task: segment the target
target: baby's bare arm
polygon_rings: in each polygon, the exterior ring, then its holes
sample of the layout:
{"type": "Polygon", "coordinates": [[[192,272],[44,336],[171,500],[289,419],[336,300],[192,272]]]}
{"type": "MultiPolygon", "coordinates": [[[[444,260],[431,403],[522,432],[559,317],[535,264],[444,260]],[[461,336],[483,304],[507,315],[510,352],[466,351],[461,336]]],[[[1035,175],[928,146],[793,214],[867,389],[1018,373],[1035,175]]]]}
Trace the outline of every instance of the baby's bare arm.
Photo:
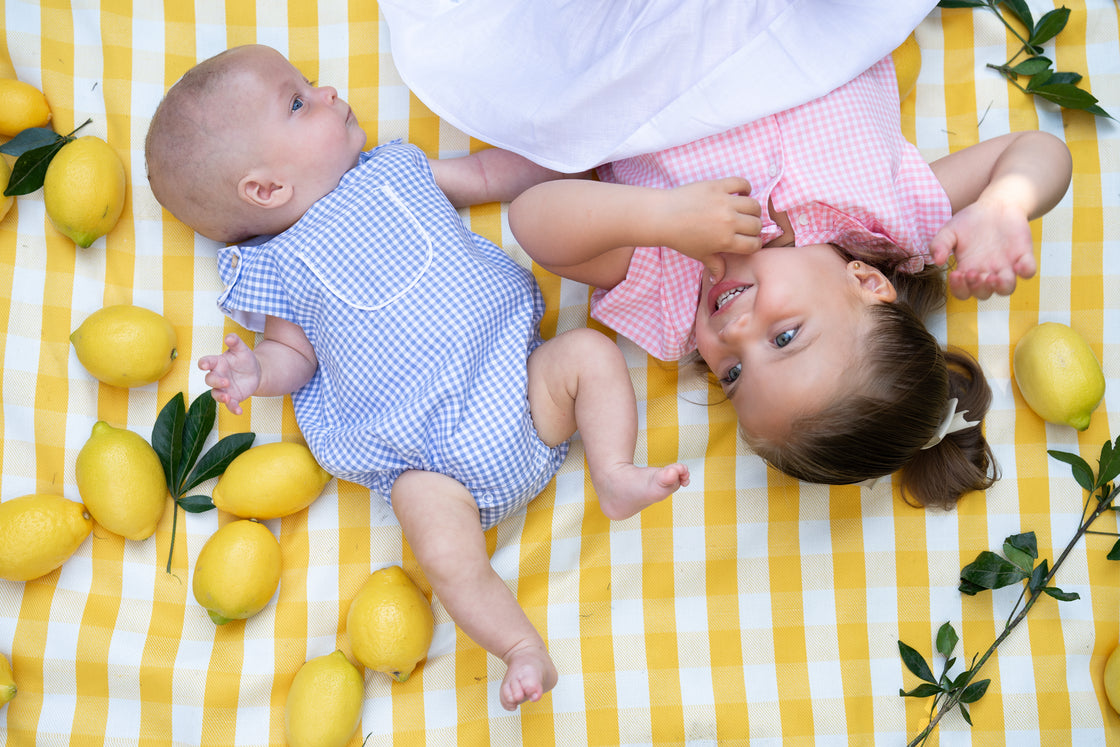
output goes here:
{"type": "Polygon", "coordinates": [[[545,181],[570,178],[587,178],[589,173],[567,174],[548,169],[512,152],[494,148],[489,148],[460,158],[440,159],[428,159],[436,182],[456,209],[491,202],[509,202],[530,187],[545,181]]]}
{"type": "Polygon", "coordinates": [[[931,166],[949,197],[954,216],[931,241],[930,250],[935,263],[946,264],[951,256],[956,256],[956,267],[949,275],[950,290],[959,298],[974,296],[983,299],[994,293],[1005,295],[1013,291],[1019,278],[1033,277],[1037,267],[1028,222],[1051,210],[1062,198],[1069,186],[1072,170],[1069,150],[1060,139],[1039,130],[1005,135],[977,144],[934,162],[931,166]]]}

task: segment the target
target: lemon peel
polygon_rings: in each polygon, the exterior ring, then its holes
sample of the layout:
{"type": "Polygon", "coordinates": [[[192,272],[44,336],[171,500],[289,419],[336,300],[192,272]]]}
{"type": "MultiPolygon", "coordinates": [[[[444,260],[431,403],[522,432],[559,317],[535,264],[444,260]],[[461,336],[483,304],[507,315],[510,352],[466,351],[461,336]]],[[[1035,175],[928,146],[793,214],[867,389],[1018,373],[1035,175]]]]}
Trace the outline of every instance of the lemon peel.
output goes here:
{"type": "Polygon", "coordinates": [[[17,693],[17,687],[14,679],[12,670],[7,658],[2,654],[0,654],[0,706],[4,705],[13,699],[17,693]]]}
{"type": "Polygon", "coordinates": [[[332,653],[314,658],[306,662],[297,672],[287,695],[285,706],[285,737],[289,747],[345,747],[360,723],[364,686],[363,676],[340,649],[332,653]]]}
{"type": "Polygon", "coordinates": [[[126,183],[124,166],[119,156],[106,142],[95,136],[84,136],[64,144],[50,162],[43,180],[43,192],[45,208],[50,221],[58,231],[74,241],[77,246],[87,248],[97,239],[112,230],[123,211],[126,183]]]}
{"type": "Polygon", "coordinates": [[[154,533],[166,507],[167,487],[162,465],[156,452],[142,437],[126,429],[116,428],[103,421],[97,421],[91,431],[91,435],[79,452],[75,465],[75,476],[79,492],[88,511],[99,524],[109,531],[132,540],[145,540],[154,533]]]}
{"type": "Polygon", "coordinates": [[[90,314],[71,334],[70,339],[80,363],[93,376],[104,383],[124,388],[142,386],[155,382],[168,373],[178,355],[177,350],[178,341],[176,331],[163,316],[147,308],[128,304],[106,306],[90,314]]]}
{"type": "Polygon", "coordinates": [[[354,657],[368,669],[385,673],[398,682],[404,682],[426,656],[434,633],[434,619],[429,601],[401,567],[393,565],[374,572],[361,587],[349,606],[346,622],[346,628],[354,657]]]}
{"type": "Polygon", "coordinates": [[[1044,420],[1051,423],[1068,425],[1082,431],[1088,428],[1091,415],[1104,397],[1105,380],[1099,363],[1088,343],[1078,332],[1066,325],[1054,322],[1045,322],[1032,327],[1020,339],[1015,346],[1012,363],[1013,376],[1024,399],[1030,408],[1044,420]]]}
{"type": "Polygon", "coordinates": [[[51,119],[51,111],[45,96],[42,92],[30,84],[16,79],[6,78],[0,80],[0,136],[13,137],[25,129],[36,127],[45,127],[51,119]]]}
{"type": "Polygon", "coordinates": [[[1115,711],[1120,715],[1120,646],[1117,646],[1107,659],[1103,675],[1104,686],[1107,698],[1110,704],[1115,711]]]}
{"type": "Polygon", "coordinates": [[[196,560],[192,588],[195,599],[207,612],[211,620],[217,625],[223,625],[233,620],[250,618],[265,608],[278,588],[281,574],[281,551],[279,543],[268,528],[258,522],[250,520],[238,520],[221,527],[205,543],[196,560]]]}
{"type": "Polygon", "coordinates": [[[60,496],[48,494],[32,494],[8,500],[0,504],[0,578],[17,581],[26,581],[41,577],[62,566],[92,532],[93,520],[83,505],[60,496]]]}
{"type": "Polygon", "coordinates": [[[306,508],[320,495],[332,476],[316,462],[310,450],[303,444],[288,442],[273,442],[252,447],[237,456],[228,466],[212,492],[213,503],[217,508],[243,518],[269,519],[287,516],[306,508]]]}

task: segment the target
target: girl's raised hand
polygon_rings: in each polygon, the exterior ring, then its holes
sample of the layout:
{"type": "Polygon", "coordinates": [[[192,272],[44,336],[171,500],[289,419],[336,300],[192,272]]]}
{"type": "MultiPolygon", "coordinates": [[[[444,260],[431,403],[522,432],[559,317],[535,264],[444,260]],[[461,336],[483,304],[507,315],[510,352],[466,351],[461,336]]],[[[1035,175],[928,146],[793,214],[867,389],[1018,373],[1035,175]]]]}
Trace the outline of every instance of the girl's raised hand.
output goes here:
{"type": "Polygon", "coordinates": [[[750,194],[750,184],[746,179],[735,177],[695,182],[667,191],[668,209],[665,216],[668,225],[666,245],[685,255],[703,262],[713,277],[722,277],[724,264],[721,254],[749,254],[761,249],[761,206],[750,194]]]}
{"type": "Polygon", "coordinates": [[[1031,278],[1038,268],[1033,251],[1033,239],[1026,215],[1016,207],[994,201],[978,200],[955,214],[935,236],[929,245],[932,258],[939,265],[946,265],[952,255],[956,257],[956,267],[948,273],[949,289],[956,298],[965,299],[974,296],[983,301],[993,294],[1008,295],[1014,291],[1018,278],[1031,278]]]}
{"type": "Polygon", "coordinates": [[[234,414],[239,415],[243,413],[239,403],[249,398],[257,389],[260,383],[261,369],[255,353],[235,334],[228,334],[224,341],[228,350],[220,355],[201,357],[197,365],[200,369],[208,372],[203,381],[212,388],[214,399],[228,408],[234,414]]]}

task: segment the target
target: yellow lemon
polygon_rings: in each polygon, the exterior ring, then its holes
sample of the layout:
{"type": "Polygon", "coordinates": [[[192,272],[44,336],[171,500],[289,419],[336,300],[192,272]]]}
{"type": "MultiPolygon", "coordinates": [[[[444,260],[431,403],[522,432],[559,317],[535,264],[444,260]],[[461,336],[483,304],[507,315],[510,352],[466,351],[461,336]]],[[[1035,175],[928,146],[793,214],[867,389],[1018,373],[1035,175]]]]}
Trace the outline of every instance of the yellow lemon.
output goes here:
{"type": "Polygon", "coordinates": [[[170,369],[177,355],[177,336],[173,327],[160,315],[148,309],[132,305],[111,305],[98,310],[85,319],[70,337],[79,361],[97,379],[108,384],[126,388],[146,385],[163,377],[170,369]]]}
{"type": "Polygon", "coordinates": [[[235,619],[246,619],[258,613],[267,605],[278,588],[281,574],[281,549],[278,541],[264,525],[252,520],[238,520],[225,525],[212,535],[203,546],[196,561],[192,586],[195,599],[206,610],[214,623],[220,625],[235,619]]]}
{"type": "Polygon", "coordinates": [[[92,428],[91,436],[80,450],[75,464],[76,482],[85,506],[94,519],[107,530],[132,540],[142,540],[152,536],[165,509],[167,494],[166,480],[160,460],[154,449],[140,436],[128,430],[116,428],[100,420],[92,428]]]}
{"type": "Polygon", "coordinates": [[[25,581],[41,577],[62,566],[91,533],[93,520],[83,505],[56,495],[36,494],[16,498],[0,503],[0,578],[17,581],[25,581]]]}
{"type": "Polygon", "coordinates": [[[6,189],[9,183],[11,174],[11,169],[6,158],[0,155],[0,221],[4,218],[14,203],[14,197],[10,196],[3,196],[2,192],[6,189]]]}
{"type": "Polygon", "coordinates": [[[94,136],[84,136],[70,142],[62,147],[50,162],[44,177],[43,193],[46,212],[55,228],[83,248],[88,247],[98,238],[109,232],[116,224],[123,210],[126,181],[123,163],[115,151],[103,140],[94,136]]]}
{"type": "Polygon", "coordinates": [[[275,442],[252,447],[236,457],[221,476],[212,493],[213,502],[217,508],[243,518],[269,519],[287,516],[309,506],[320,494],[331,477],[315,460],[309,449],[300,443],[275,442]]]}
{"type": "Polygon", "coordinates": [[[0,136],[13,137],[28,128],[46,126],[51,118],[51,111],[43,93],[31,85],[15,79],[0,79],[0,136]]]}
{"type": "Polygon", "coordinates": [[[1107,659],[1103,677],[1106,695],[1109,702],[1115,711],[1120,715],[1120,646],[1117,646],[1107,659]]]}
{"type": "Polygon", "coordinates": [[[913,31],[892,53],[892,56],[896,74],[900,102],[906,100],[915,89],[921,66],[921,52],[913,31]]]}
{"type": "Polygon", "coordinates": [[[1099,362],[1085,339],[1068,325],[1048,321],[1032,328],[1016,344],[1012,360],[1014,378],[1024,399],[1034,412],[1044,420],[1052,423],[1068,425],[1080,430],[1088,428],[1091,415],[1104,396],[1105,381],[1099,362]]]}
{"type": "Polygon", "coordinates": [[[417,586],[400,566],[390,566],[373,573],[361,587],[349,606],[346,622],[346,628],[354,657],[367,668],[388,674],[396,681],[403,682],[408,678],[418,663],[426,657],[434,632],[434,619],[429,602],[417,586]]]}
{"type": "Polygon", "coordinates": [[[286,699],[285,718],[285,735],[288,747],[343,747],[348,744],[360,721],[364,689],[364,681],[361,673],[347,658],[343,652],[337,651],[311,659],[302,666],[295,676],[286,699]]]}
{"type": "Polygon", "coordinates": [[[6,657],[0,653],[0,706],[4,705],[15,697],[17,693],[17,688],[14,681],[11,667],[6,657]]]}

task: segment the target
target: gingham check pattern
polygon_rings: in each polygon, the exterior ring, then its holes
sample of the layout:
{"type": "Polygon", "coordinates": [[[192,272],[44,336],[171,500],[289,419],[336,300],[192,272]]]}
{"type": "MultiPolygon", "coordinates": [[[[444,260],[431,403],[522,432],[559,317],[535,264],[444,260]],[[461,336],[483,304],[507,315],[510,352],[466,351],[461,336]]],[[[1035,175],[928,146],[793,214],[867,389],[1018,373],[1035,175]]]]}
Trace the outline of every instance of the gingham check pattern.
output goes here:
{"type": "MultiPolygon", "coordinates": [[[[898,658],[899,638],[929,655],[938,626],[949,620],[961,634],[960,657],[983,651],[1001,630],[1017,590],[964,598],[955,590],[960,567],[1015,532],[1035,530],[1041,555],[1053,560],[1070,538],[1084,499],[1066,467],[1045,456],[1049,447],[1094,456],[1105,439],[1118,434],[1120,350],[1120,132],[1114,122],[1056,108],[1020,93],[984,65],[1004,62],[1019,46],[992,14],[978,11],[936,10],[916,29],[923,65],[915,93],[901,105],[902,131],[928,161],[1002,132],[1036,126],[1063,137],[1073,150],[1075,181],[1061,205],[1034,225],[1041,271],[1008,298],[950,303],[933,325],[940,337],[977,355],[994,387],[986,433],[1002,466],[1003,480],[946,514],[907,507],[888,481],[870,489],[801,485],[769,471],[737,441],[731,409],[709,402],[706,382],[621,340],[640,402],[639,461],[687,461],[694,481],[674,497],[623,523],[604,519],[588,486],[580,440],[541,497],[485,534],[494,564],[546,639],[560,672],[559,686],[541,701],[509,714],[497,704],[501,665],[455,630],[437,599],[433,656],[404,684],[367,672],[362,724],[351,745],[484,744],[900,745],[925,724],[924,703],[897,696],[917,684],[898,658]],[[1106,398],[1084,433],[1045,424],[1026,407],[1010,378],[1011,347],[1030,326],[1045,319],[1070,323],[1089,339],[1107,374],[1106,398]]],[[[337,86],[376,144],[401,137],[433,156],[452,156],[480,147],[433,116],[403,86],[390,60],[387,34],[373,3],[241,0],[151,3],[2,0],[0,71],[45,89],[59,133],[92,118],[84,132],[104,137],[124,159],[130,187],[123,217],[114,231],[85,251],[76,249],[46,221],[41,192],[21,197],[0,224],[2,342],[0,499],[41,491],[77,499],[73,463],[97,418],[149,436],[160,407],[179,391],[191,398],[206,390],[194,361],[220,349],[225,332],[246,332],[220,314],[215,248],[161,211],[146,187],[141,147],[151,113],[165,89],[194,63],[233,45],[262,41],[281,50],[311,79],[337,86]],[[105,304],[130,302],[161,311],[178,330],[180,359],[160,383],[128,391],[100,385],[81,369],[66,338],[87,315],[105,304]]],[[[27,584],[0,581],[0,649],[12,660],[21,693],[0,711],[0,744],[24,745],[281,745],[286,689],[305,659],[349,647],[342,620],[353,595],[372,569],[398,562],[428,590],[388,506],[355,483],[335,480],[308,510],[267,524],[282,543],[284,570],[278,597],[255,618],[216,629],[190,595],[191,572],[202,544],[228,515],[179,513],[171,575],[163,572],[172,538],[170,510],[147,542],[126,542],[100,528],[59,571],[27,584]]],[[[1107,538],[1087,537],[1068,556],[1057,584],[1082,596],[1078,602],[1041,601],[984,668],[993,685],[971,711],[973,728],[951,713],[940,724],[934,744],[945,745],[1120,745],[1120,718],[1104,700],[1101,671],[1120,634],[1120,575],[1107,538]]],[[[1120,11],[1113,0],[1069,0],[1070,24],[1047,49],[1059,70],[1076,70],[1107,111],[1120,114],[1120,11]]],[[[260,442],[300,439],[290,399],[261,399],[239,418],[222,411],[215,436],[252,429],[260,442]]],[[[587,324],[588,289],[535,269],[546,303],[544,336],[587,324]]],[[[526,264],[495,204],[463,212],[471,227],[526,264]]],[[[1029,0],[1037,18],[1053,4],[1029,0]]],[[[1116,531],[1114,516],[1098,527],[1116,531]]]]}

